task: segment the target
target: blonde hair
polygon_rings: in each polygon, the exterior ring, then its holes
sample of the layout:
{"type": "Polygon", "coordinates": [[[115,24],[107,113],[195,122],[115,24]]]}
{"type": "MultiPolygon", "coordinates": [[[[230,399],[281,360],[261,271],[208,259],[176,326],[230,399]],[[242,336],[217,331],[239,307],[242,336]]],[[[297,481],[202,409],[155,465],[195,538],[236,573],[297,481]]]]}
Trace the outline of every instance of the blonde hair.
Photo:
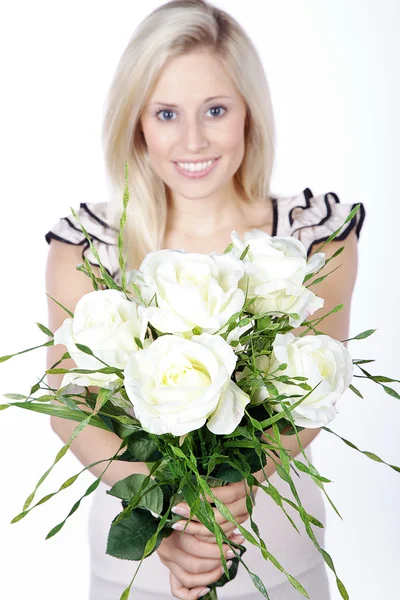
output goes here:
{"type": "Polygon", "coordinates": [[[130,199],[128,203],[124,239],[128,268],[136,270],[147,253],[162,248],[167,218],[167,187],[151,166],[139,122],[145,105],[151,94],[161,70],[168,59],[197,50],[208,50],[221,61],[246,103],[245,152],[243,160],[234,177],[234,185],[249,202],[260,202],[269,197],[271,176],[275,152],[275,127],[269,87],[260,58],[254,45],[239,23],[226,12],[203,0],[172,0],[153,11],[135,30],[117,66],[106,100],[102,137],[106,170],[110,191],[110,200],[107,204],[109,220],[113,226],[119,227],[125,178],[124,162],[128,163],[130,199]]]}

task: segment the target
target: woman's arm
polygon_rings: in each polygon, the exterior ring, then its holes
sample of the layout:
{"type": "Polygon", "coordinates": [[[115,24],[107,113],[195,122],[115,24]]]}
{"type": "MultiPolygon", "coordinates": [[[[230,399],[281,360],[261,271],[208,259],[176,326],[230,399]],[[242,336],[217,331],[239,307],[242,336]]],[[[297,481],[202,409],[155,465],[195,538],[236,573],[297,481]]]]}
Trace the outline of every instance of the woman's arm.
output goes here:
{"type": "MultiPolygon", "coordinates": [[[[352,295],[356,280],[358,263],[358,243],[356,234],[353,229],[344,241],[333,241],[327,244],[322,250],[325,254],[325,260],[329,258],[343,245],[344,249],[340,255],[331,261],[317,274],[318,278],[338,267],[336,271],[332,273],[321,283],[311,286],[310,290],[317,295],[325,299],[324,307],[313,313],[312,320],[321,317],[339,304],[344,304],[343,309],[326,317],[316,328],[335,339],[341,341],[349,337],[350,312],[352,295]]],[[[298,434],[304,449],[321,432],[320,428],[310,429],[305,428],[298,434]]],[[[285,436],[285,447],[294,458],[300,451],[296,436],[285,436]]],[[[274,461],[268,461],[264,470],[269,478],[276,469],[274,461]]],[[[298,327],[291,332],[295,335],[300,335],[308,327],[298,327]]],[[[262,470],[255,474],[260,481],[264,480],[262,470]]],[[[313,255],[321,244],[316,244],[310,254],[313,255]]],[[[347,342],[343,343],[347,348],[347,342]]]]}
{"type": "MultiPolygon", "coordinates": [[[[65,243],[52,239],[49,249],[46,268],[46,292],[66,307],[73,312],[79,299],[85,294],[93,291],[93,287],[89,278],[81,272],[76,270],[76,265],[82,262],[81,252],[83,247],[65,243]]],[[[121,439],[115,434],[89,425],[79,434],[71,444],[70,449],[84,466],[112,457],[118,450],[121,444],[121,439]]],[[[111,487],[118,481],[134,473],[148,474],[149,470],[144,462],[137,462],[113,461],[102,477],[102,481],[111,487]]],[[[78,423],[52,415],[50,422],[53,430],[65,443],[69,440],[78,423]]],[[[48,327],[53,333],[69,315],[52,300],[48,297],[48,327]]],[[[59,360],[66,351],[65,345],[59,345],[47,347],[47,370],[59,360]]],[[[47,382],[53,388],[58,389],[61,385],[63,375],[47,375],[47,382]]],[[[98,478],[108,463],[104,462],[88,469],[98,478]]],[[[72,359],[68,359],[57,365],[61,368],[73,368],[77,365],[72,359]]],[[[92,266],[94,273],[100,277],[99,267],[92,266]]],[[[95,386],[88,388],[92,391],[96,392],[100,389],[95,386]]],[[[87,406],[88,413],[92,410],[87,406]]],[[[54,403],[61,404],[55,400],[54,403]]]]}

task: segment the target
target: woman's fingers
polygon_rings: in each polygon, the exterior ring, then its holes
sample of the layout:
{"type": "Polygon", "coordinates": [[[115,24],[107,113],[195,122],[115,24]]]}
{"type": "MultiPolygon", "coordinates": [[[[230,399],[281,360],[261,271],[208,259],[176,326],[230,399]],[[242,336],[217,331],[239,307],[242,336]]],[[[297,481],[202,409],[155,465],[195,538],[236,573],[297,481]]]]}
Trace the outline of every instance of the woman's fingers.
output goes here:
{"type": "MultiPolygon", "coordinates": [[[[246,505],[246,497],[244,496],[237,500],[232,503],[226,505],[229,510],[235,519],[236,515],[240,515],[247,512],[246,505]]],[[[182,503],[175,507],[173,512],[188,519],[190,514],[190,510],[187,504],[182,503]]],[[[213,510],[216,522],[219,524],[226,523],[226,519],[222,516],[218,509],[214,507],[213,510]]],[[[200,522],[199,518],[196,516],[192,516],[191,522],[200,522]]]]}
{"type": "Polygon", "coordinates": [[[199,575],[211,572],[221,567],[222,563],[220,555],[216,558],[202,558],[185,552],[177,548],[175,551],[174,557],[170,559],[186,572],[191,575],[199,575]]]}
{"type": "MultiPolygon", "coordinates": [[[[176,544],[179,549],[188,554],[198,558],[202,558],[219,560],[221,565],[221,557],[219,548],[214,538],[212,539],[202,540],[198,538],[198,536],[189,535],[179,532],[174,532],[171,537],[176,535],[176,544]]],[[[230,549],[229,544],[225,543],[222,546],[224,555],[227,561],[232,557],[226,555],[230,549]]],[[[240,543],[237,536],[232,536],[232,542],[240,543]]],[[[170,556],[165,552],[166,558],[170,556]]]]}
{"type": "Polygon", "coordinates": [[[166,563],[168,567],[182,585],[189,590],[193,588],[200,588],[202,585],[202,589],[217,581],[221,577],[224,572],[222,564],[211,571],[197,574],[187,572],[178,564],[174,562],[167,562],[166,563]]]}
{"type": "Polygon", "coordinates": [[[200,586],[190,589],[182,585],[178,578],[170,570],[170,586],[172,595],[177,598],[181,600],[195,600],[200,597],[199,594],[205,590],[205,586],[200,586]]]}
{"type": "MultiPolygon", "coordinates": [[[[215,535],[211,532],[201,523],[193,521],[188,522],[188,519],[183,519],[174,524],[173,528],[178,531],[182,531],[187,523],[185,530],[185,534],[186,533],[197,536],[202,536],[210,539],[215,540],[215,535]]],[[[224,532],[226,534],[230,533],[236,529],[236,525],[228,521],[224,521],[220,526],[224,532]]],[[[247,512],[235,517],[237,523],[241,524],[249,518],[249,514],[247,512]]]]}
{"type": "MultiPolygon", "coordinates": [[[[160,559],[170,570],[170,585],[173,596],[182,600],[195,600],[209,586],[220,578],[223,572],[218,544],[204,543],[195,536],[173,533],[168,539],[169,541],[161,552],[163,544],[159,547],[158,552],[160,559]],[[204,566],[213,566],[214,564],[218,566],[210,571],[201,572],[204,566]],[[204,563],[201,557],[205,558],[204,563]],[[172,556],[174,561],[170,561],[172,556]]],[[[242,543],[243,539],[233,533],[230,537],[234,543],[242,543]]],[[[232,558],[226,555],[229,548],[228,544],[223,544],[223,549],[227,562],[232,558]]]]}
{"type": "MultiPolygon", "coordinates": [[[[215,497],[226,505],[231,504],[236,501],[243,497],[246,498],[246,489],[249,494],[249,486],[246,480],[244,480],[237,482],[228,484],[223,486],[212,488],[212,492],[215,496],[215,497]]],[[[206,493],[206,498],[210,503],[215,501],[206,493]]],[[[252,487],[254,494],[258,488],[256,485],[252,487]]]]}

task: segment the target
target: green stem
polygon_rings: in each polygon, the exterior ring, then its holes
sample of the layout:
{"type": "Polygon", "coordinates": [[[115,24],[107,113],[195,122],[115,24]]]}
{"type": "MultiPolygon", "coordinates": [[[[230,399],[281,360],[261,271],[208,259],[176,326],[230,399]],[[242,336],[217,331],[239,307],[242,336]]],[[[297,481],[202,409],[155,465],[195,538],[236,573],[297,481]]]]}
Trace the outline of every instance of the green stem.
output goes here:
{"type": "Polygon", "coordinates": [[[203,433],[201,427],[198,431],[201,445],[201,454],[202,456],[201,461],[202,467],[204,470],[205,466],[205,459],[207,452],[204,438],[203,433]]]}
{"type": "Polygon", "coordinates": [[[208,593],[203,597],[201,597],[205,600],[218,600],[218,598],[216,588],[211,588],[210,592],[208,593]]]}

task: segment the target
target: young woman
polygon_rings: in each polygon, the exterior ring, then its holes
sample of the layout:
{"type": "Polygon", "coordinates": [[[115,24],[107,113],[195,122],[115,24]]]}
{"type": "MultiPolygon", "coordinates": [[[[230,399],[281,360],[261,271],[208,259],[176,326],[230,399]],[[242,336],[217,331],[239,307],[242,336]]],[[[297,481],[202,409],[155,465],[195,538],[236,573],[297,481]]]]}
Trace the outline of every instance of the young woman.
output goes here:
{"type": "MultiPolygon", "coordinates": [[[[110,202],[81,204],[78,213],[111,276],[120,281],[116,241],[124,184],[124,163],[128,160],[130,197],[125,237],[129,268],[138,268],[146,253],[163,247],[198,252],[223,251],[230,242],[230,234],[234,229],[241,235],[255,227],[272,235],[292,235],[304,243],[310,256],[319,244],[341,225],[354,205],[341,203],[335,193],[314,196],[309,189],[290,197],[271,195],[270,181],[274,160],[274,125],[269,88],[259,56],[243,29],[230,15],[205,1],[181,0],[166,3],[150,14],[137,28],[120,61],[110,89],[104,123],[104,151],[111,192],[110,202]]],[[[193,521],[184,535],[176,531],[141,565],[130,596],[136,600],[165,600],[172,597],[189,600],[200,597],[208,585],[218,580],[222,572],[218,547],[207,528],[193,521]]],[[[268,548],[289,572],[301,582],[313,600],[328,600],[329,590],[323,560],[308,537],[296,511],[287,509],[301,531],[299,536],[278,506],[263,492],[258,492],[253,515],[268,548]]],[[[105,493],[116,481],[135,472],[149,473],[144,463],[118,462],[109,467],[93,499],[89,528],[91,551],[91,600],[117,600],[132,578],[136,564],[106,555],[107,534],[112,520],[121,510],[120,501],[105,493]]],[[[97,264],[73,216],[61,218],[45,237],[50,245],[46,272],[47,292],[73,311],[79,297],[92,290],[91,281],[75,268],[85,255],[93,265],[97,264]]],[[[325,306],[313,317],[324,314],[342,302],[346,308],[322,321],[319,329],[339,340],[348,338],[350,305],[357,269],[357,243],[365,213],[362,208],[336,239],[324,248],[327,259],[343,244],[342,266],[312,290],[325,299],[325,306]]],[[[244,558],[252,571],[261,577],[273,600],[290,600],[300,596],[283,575],[253,546],[248,543],[244,558]]],[[[90,426],[73,442],[71,449],[84,465],[112,456],[119,446],[118,437],[90,426]]],[[[302,473],[296,484],[306,510],[324,524],[325,514],[320,489],[302,473]]],[[[246,571],[240,567],[234,582],[218,589],[219,598],[250,600],[261,598],[246,571]]],[[[229,507],[239,522],[249,526],[242,483],[218,488],[219,496],[229,507]]],[[[66,442],[75,426],[71,421],[52,418],[52,428],[66,442]]],[[[53,301],[49,302],[49,329],[56,330],[66,315],[53,301]]],[[[267,475],[284,496],[293,497],[285,484],[276,476],[273,465],[268,464],[267,475]]],[[[310,443],[320,431],[304,430],[299,435],[311,461],[310,443]]],[[[48,348],[48,366],[60,359],[65,348],[59,346],[48,348]]],[[[286,443],[295,457],[299,450],[296,440],[289,436],[286,443]]],[[[50,386],[59,387],[62,376],[48,376],[50,386]]],[[[324,546],[324,530],[314,529],[320,545],[324,546]]],[[[226,532],[234,536],[231,525],[220,518],[226,532]]],[[[101,465],[90,469],[98,477],[101,465]]],[[[71,359],[63,363],[69,368],[75,365],[71,359]]]]}

